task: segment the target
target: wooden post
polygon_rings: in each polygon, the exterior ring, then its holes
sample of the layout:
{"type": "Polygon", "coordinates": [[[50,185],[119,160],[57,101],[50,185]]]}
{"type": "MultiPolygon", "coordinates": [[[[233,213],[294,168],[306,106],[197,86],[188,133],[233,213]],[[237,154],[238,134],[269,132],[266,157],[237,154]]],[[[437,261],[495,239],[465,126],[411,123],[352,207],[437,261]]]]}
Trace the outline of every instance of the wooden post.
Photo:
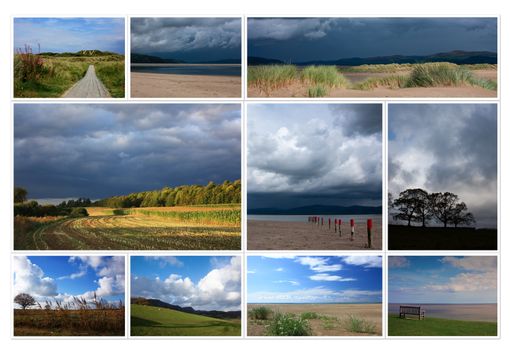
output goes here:
{"type": "Polygon", "coordinates": [[[342,220],[340,219],[338,219],[338,229],[339,237],[340,237],[342,236],[341,231],[341,226],[342,220]]]}
{"type": "Polygon", "coordinates": [[[328,221],[328,230],[332,229],[331,228],[331,218],[329,218],[328,221]]]}
{"type": "Polygon", "coordinates": [[[355,226],[354,219],[350,219],[351,233],[351,235],[350,240],[353,241],[354,233],[355,228],[353,227],[355,226]]]}
{"type": "Polygon", "coordinates": [[[325,218],[321,217],[321,226],[325,225],[324,224],[324,219],[325,218]]]}
{"type": "Polygon", "coordinates": [[[368,248],[371,248],[372,236],[372,228],[373,222],[372,224],[372,219],[368,219],[367,222],[367,232],[368,248]]]}
{"type": "Polygon", "coordinates": [[[335,227],[334,225],[335,234],[337,231],[337,224],[338,220],[336,219],[335,219],[334,223],[335,227]]]}

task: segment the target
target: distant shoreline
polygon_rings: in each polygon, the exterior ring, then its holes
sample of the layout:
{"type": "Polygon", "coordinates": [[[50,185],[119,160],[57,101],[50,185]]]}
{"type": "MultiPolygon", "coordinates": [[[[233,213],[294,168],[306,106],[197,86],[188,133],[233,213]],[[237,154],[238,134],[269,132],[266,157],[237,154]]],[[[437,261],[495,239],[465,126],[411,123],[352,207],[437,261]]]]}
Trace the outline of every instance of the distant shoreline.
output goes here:
{"type": "Polygon", "coordinates": [[[230,64],[224,63],[220,64],[198,63],[131,63],[130,66],[135,67],[154,67],[158,66],[162,67],[183,66],[215,66],[222,67],[220,66],[233,67],[240,67],[243,65],[239,64],[230,64]]]}

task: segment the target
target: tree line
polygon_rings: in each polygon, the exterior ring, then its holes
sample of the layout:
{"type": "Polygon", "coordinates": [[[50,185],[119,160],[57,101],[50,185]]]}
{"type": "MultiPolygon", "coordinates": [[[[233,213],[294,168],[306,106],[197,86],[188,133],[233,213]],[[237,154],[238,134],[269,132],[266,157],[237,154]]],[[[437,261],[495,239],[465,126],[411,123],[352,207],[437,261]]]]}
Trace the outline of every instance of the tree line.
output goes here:
{"type": "Polygon", "coordinates": [[[190,205],[225,204],[241,203],[241,181],[237,180],[232,182],[227,180],[220,184],[216,184],[211,181],[206,186],[198,185],[185,185],[172,188],[166,187],[160,190],[133,193],[126,195],[106,198],[93,203],[94,206],[118,208],[149,207],[166,207],[190,205]]]}
{"type": "Polygon", "coordinates": [[[476,221],[472,213],[468,211],[467,205],[459,199],[458,195],[450,192],[441,192],[431,193],[419,188],[407,189],[399,194],[398,198],[394,199],[390,192],[388,196],[389,206],[398,212],[392,216],[396,220],[407,221],[407,226],[411,226],[411,223],[418,223],[424,228],[432,220],[442,223],[443,227],[447,227],[448,225],[452,225],[456,228],[459,226],[470,226],[475,225],[476,221]]]}
{"type": "Polygon", "coordinates": [[[47,216],[87,216],[88,214],[85,208],[92,206],[116,208],[155,207],[166,207],[190,205],[229,204],[236,204],[241,202],[241,180],[231,181],[227,180],[220,184],[216,184],[210,181],[206,186],[198,185],[185,185],[172,188],[166,187],[160,190],[140,192],[106,198],[94,202],[87,198],[80,198],[73,200],[64,201],[57,205],[42,205],[35,201],[27,201],[28,191],[21,187],[15,187],[14,192],[14,215],[42,217],[47,216]]]}

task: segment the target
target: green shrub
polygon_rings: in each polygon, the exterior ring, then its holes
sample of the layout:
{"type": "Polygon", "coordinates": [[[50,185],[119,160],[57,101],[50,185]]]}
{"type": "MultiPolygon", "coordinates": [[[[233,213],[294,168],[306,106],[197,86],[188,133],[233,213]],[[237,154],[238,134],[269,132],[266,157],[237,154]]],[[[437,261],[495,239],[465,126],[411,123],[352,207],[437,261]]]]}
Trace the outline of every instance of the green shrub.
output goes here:
{"type": "Polygon", "coordinates": [[[70,213],[69,216],[72,217],[85,217],[90,216],[85,208],[73,208],[70,213]]]}
{"type": "Polygon", "coordinates": [[[267,330],[267,335],[272,336],[308,336],[312,335],[312,331],[310,326],[307,320],[303,319],[292,314],[280,313],[276,313],[269,326],[267,330]]]}
{"type": "Polygon", "coordinates": [[[267,94],[272,90],[286,86],[292,83],[298,76],[298,72],[296,67],[292,65],[264,65],[260,66],[248,67],[248,85],[258,88],[265,92],[267,94]]]}
{"type": "Polygon", "coordinates": [[[263,307],[256,307],[249,311],[249,315],[250,319],[257,320],[267,320],[272,312],[270,308],[262,306],[263,307]]]}

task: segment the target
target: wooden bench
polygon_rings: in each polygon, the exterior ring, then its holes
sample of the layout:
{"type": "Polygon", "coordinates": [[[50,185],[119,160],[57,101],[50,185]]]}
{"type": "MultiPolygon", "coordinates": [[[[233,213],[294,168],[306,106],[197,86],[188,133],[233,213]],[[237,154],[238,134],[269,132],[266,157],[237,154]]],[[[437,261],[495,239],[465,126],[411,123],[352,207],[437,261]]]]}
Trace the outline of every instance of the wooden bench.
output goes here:
{"type": "Polygon", "coordinates": [[[422,306],[400,306],[399,317],[402,318],[406,318],[406,315],[413,315],[418,316],[419,321],[420,320],[425,318],[425,310],[420,307],[422,306]]]}

